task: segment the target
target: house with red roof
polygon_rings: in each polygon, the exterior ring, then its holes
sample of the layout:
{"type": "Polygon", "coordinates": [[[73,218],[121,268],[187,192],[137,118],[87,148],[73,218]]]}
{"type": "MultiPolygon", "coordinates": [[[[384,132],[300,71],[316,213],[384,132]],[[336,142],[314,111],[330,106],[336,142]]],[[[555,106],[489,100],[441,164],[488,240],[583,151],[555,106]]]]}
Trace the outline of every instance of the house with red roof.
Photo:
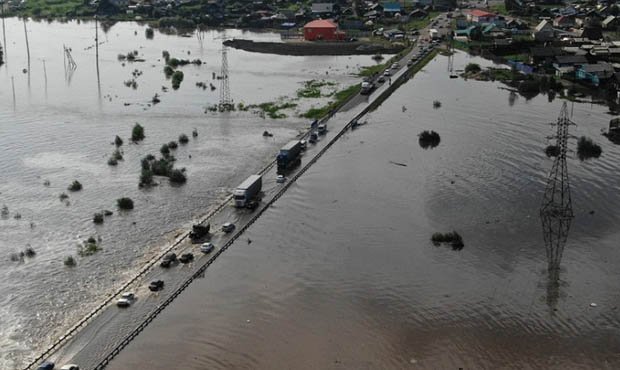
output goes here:
{"type": "Polygon", "coordinates": [[[344,40],[345,36],[344,32],[338,30],[337,24],[330,20],[318,19],[320,20],[315,20],[308,23],[303,27],[304,33],[304,39],[308,41],[331,41],[344,40]]]}
{"type": "Polygon", "coordinates": [[[471,9],[467,14],[467,19],[469,22],[476,23],[494,23],[495,20],[497,15],[496,14],[479,9],[471,9]]]}

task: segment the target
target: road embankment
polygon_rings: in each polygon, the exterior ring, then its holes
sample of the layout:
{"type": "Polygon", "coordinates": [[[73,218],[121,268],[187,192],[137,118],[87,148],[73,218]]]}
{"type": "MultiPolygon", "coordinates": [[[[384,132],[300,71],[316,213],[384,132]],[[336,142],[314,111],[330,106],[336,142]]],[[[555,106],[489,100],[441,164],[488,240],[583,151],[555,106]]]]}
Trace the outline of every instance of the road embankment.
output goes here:
{"type": "Polygon", "coordinates": [[[404,46],[387,46],[379,44],[360,42],[307,42],[303,41],[289,42],[257,42],[250,40],[240,39],[226,40],[223,45],[251,52],[285,55],[301,56],[316,55],[357,55],[364,54],[368,55],[377,54],[393,54],[398,53],[404,49],[404,46]]]}

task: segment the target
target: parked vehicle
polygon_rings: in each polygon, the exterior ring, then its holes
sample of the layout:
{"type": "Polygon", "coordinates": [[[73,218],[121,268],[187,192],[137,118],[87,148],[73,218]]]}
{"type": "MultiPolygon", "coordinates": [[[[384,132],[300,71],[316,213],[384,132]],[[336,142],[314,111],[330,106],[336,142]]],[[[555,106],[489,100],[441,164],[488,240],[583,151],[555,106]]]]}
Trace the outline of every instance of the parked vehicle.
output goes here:
{"type": "Polygon", "coordinates": [[[382,75],[378,78],[378,82],[380,83],[384,83],[386,80],[384,76],[382,75]]]}
{"type": "Polygon", "coordinates": [[[283,175],[278,175],[276,179],[276,182],[279,183],[284,183],[286,181],[286,177],[283,175]]]}
{"type": "Polygon", "coordinates": [[[184,255],[183,253],[179,259],[179,260],[181,263],[186,264],[194,260],[194,255],[191,253],[185,253],[184,255]]]}
{"type": "Polygon", "coordinates": [[[438,39],[439,37],[439,31],[436,29],[433,28],[429,30],[429,35],[432,40],[438,39]]]}
{"type": "Polygon", "coordinates": [[[315,131],[311,133],[309,139],[309,143],[314,144],[318,141],[318,133],[315,131]]]}
{"type": "Polygon", "coordinates": [[[117,306],[122,308],[129,307],[131,305],[131,301],[130,301],[126,299],[120,298],[122,299],[118,299],[116,303],[117,306]]]}
{"type": "Polygon", "coordinates": [[[210,224],[203,225],[197,224],[196,224],[192,226],[192,229],[189,234],[189,238],[193,241],[199,240],[203,238],[209,234],[210,228],[210,224]]]}
{"type": "Polygon", "coordinates": [[[306,140],[300,140],[300,145],[302,150],[305,150],[307,148],[307,144],[306,140]]]}
{"type": "Polygon", "coordinates": [[[415,63],[411,60],[409,60],[407,63],[407,67],[410,67],[415,63]]]}
{"type": "Polygon", "coordinates": [[[293,166],[301,164],[300,152],[301,154],[301,144],[299,140],[293,140],[281,148],[277,156],[277,166],[278,172],[284,171],[293,166]]]}
{"type": "Polygon", "coordinates": [[[166,268],[170,267],[173,263],[177,263],[177,257],[175,253],[169,253],[163,257],[162,261],[160,264],[160,266],[166,268]]]}
{"type": "Polygon", "coordinates": [[[390,70],[385,70],[383,76],[387,77],[391,76],[391,74],[390,70]]]}
{"type": "Polygon", "coordinates": [[[200,249],[202,253],[208,254],[209,253],[214,249],[214,245],[212,243],[208,242],[201,245],[200,249]]]}
{"type": "Polygon", "coordinates": [[[256,197],[260,192],[262,188],[262,175],[251,175],[234,190],[233,193],[234,203],[236,207],[245,207],[247,203],[256,197]]]}
{"type": "Polygon", "coordinates": [[[148,287],[150,291],[151,291],[155,292],[160,290],[163,289],[164,285],[164,281],[162,280],[153,280],[155,281],[151,281],[148,287]]]}
{"type": "Polygon", "coordinates": [[[68,364],[61,367],[60,370],[80,370],[79,366],[74,364],[68,364]]]}
{"type": "Polygon", "coordinates": [[[55,366],[55,365],[53,362],[49,361],[45,361],[39,365],[37,369],[38,370],[53,370],[55,366]]]}
{"type": "Polygon", "coordinates": [[[391,69],[398,69],[400,67],[399,63],[393,63],[391,67],[391,69]]]}
{"type": "Polygon", "coordinates": [[[235,225],[232,223],[228,222],[222,225],[222,231],[226,232],[224,233],[229,233],[233,231],[235,229],[235,225]]]}
{"type": "Polygon", "coordinates": [[[319,135],[323,135],[326,134],[327,130],[327,125],[325,123],[318,125],[318,133],[319,135]]]}

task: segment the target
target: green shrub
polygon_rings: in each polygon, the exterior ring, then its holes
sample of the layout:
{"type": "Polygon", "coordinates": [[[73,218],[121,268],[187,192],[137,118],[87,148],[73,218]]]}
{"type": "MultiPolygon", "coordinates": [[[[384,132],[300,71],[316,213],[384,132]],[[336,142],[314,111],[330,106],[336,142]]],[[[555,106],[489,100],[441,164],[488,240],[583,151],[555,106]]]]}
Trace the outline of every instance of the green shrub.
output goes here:
{"type": "Polygon", "coordinates": [[[117,134],[114,141],[115,146],[118,147],[122,146],[123,145],[123,141],[122,138],[120,138],[117,134]]]}
{"type": "Polygon", "coordinates": [[[132,131],[132,135],[131,137],[133,142],[137,142],[143,140],[145,137],[145,131],[143,126],[142,126],[138,123],[136,123],[133,128],[132,131]]]}
{"type": "Polygon", "coordinates": [[[470,63],[466,65],[465,70],[466,73],[477,73],[481,72],[481,68],[479,64],[474,63],[470,63]]]}
{"type": "Polygon", "coordinates": [[[555,157],[559,155],[560,153],[559,147],[555,145],[550,145],[545,148],[545,153],[547,157],[555,157]]]}
{"type": "Polygon", "coordinates": [[[91,237],[78,246],[78,250],[77,251],[78,255],[82,257],[89,256],[94,254],[102,249],[98,242],[95,238],[91,236],[91,237]]]}
{"type": "Polygon", "coordinates": [[[134,203],[132,199],[125,197],[117,199],[117,205],[119,209],[124,210],[130,210],[134,208],[134,203]]]}
{"type": "Polygon", "coordinates": [[[74,180],[72,184],[68,187],[68,190],[73,192],[82,190],[82,185],[79,181],[75,180],[74,180]]]}
{"type": "Polygon", "coordinates": [[[169,149],[174,150],[178,148],[178,144],[174,141],[170,141],[167,145],[168,145],[169,149]]]}
{"type": "Polygon", "coordinates": [[[145,35],[147,39],[153,39],[154,37],[154,30],[150,27],[145,30],[145,35]]]}
{"type": "Polygon", "coordinates": [[[179,143],[182,144],[187,144],[189,141],[188,137],[184,134],[181,134],[178,139],[179,143]]]}
{"type": "Polygon", "coordinates": [[[65,193],[64,192],[60,194],[59,197],[59,198],[61,201],[67,199],[69,196],[65,193]]]}
{"type": "Polygon", "coordinates": [[[113,152],[112,157],[113,158],[117,160],[123,160],[123,156],[121,151],[117,149],[113,152]]]}

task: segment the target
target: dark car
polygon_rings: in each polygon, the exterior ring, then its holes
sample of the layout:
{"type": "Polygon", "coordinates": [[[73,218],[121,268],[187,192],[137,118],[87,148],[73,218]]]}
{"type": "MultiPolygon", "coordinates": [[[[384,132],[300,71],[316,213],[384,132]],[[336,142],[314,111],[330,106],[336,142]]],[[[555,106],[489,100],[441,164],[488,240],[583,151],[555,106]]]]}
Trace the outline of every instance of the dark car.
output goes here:
{"type": "Polygon", "coordinates": [[[160,264],[161,267],[167,268],[171,266],[172,264],[177,262],[177,258],[175,253],[169,253],[163,257],[162,261],[160,264]]]}
{"type": "Polygon", "coordinates": [[[318,133],[316,132],[312,132],[310,135],[309,139],[309,143],[313,144],[317,142],[318,140],[318,133]]]}
{"type": "Polygon", "coordinates": [[[55,365],[53,362],[49,361],[43,361],[45,362],[41,363],[37,369],[38,370],[53,370],[55,366],[55,365]]]}
{"type": "Polygon", "coordinates": [[[151,291],[155,292],[160,290],[163,289],[164,285],[164,281],[162,280],[157,280],[150,282],[150,283],[148,287],[151,291]]]}
{"type": "Polygon", "coordinates": [[[184,264],[186,264],[194,260],[194,255],[191,253],[186,253],[182,255],[181,256],[179,259],[180,262],[184,264]]]}

